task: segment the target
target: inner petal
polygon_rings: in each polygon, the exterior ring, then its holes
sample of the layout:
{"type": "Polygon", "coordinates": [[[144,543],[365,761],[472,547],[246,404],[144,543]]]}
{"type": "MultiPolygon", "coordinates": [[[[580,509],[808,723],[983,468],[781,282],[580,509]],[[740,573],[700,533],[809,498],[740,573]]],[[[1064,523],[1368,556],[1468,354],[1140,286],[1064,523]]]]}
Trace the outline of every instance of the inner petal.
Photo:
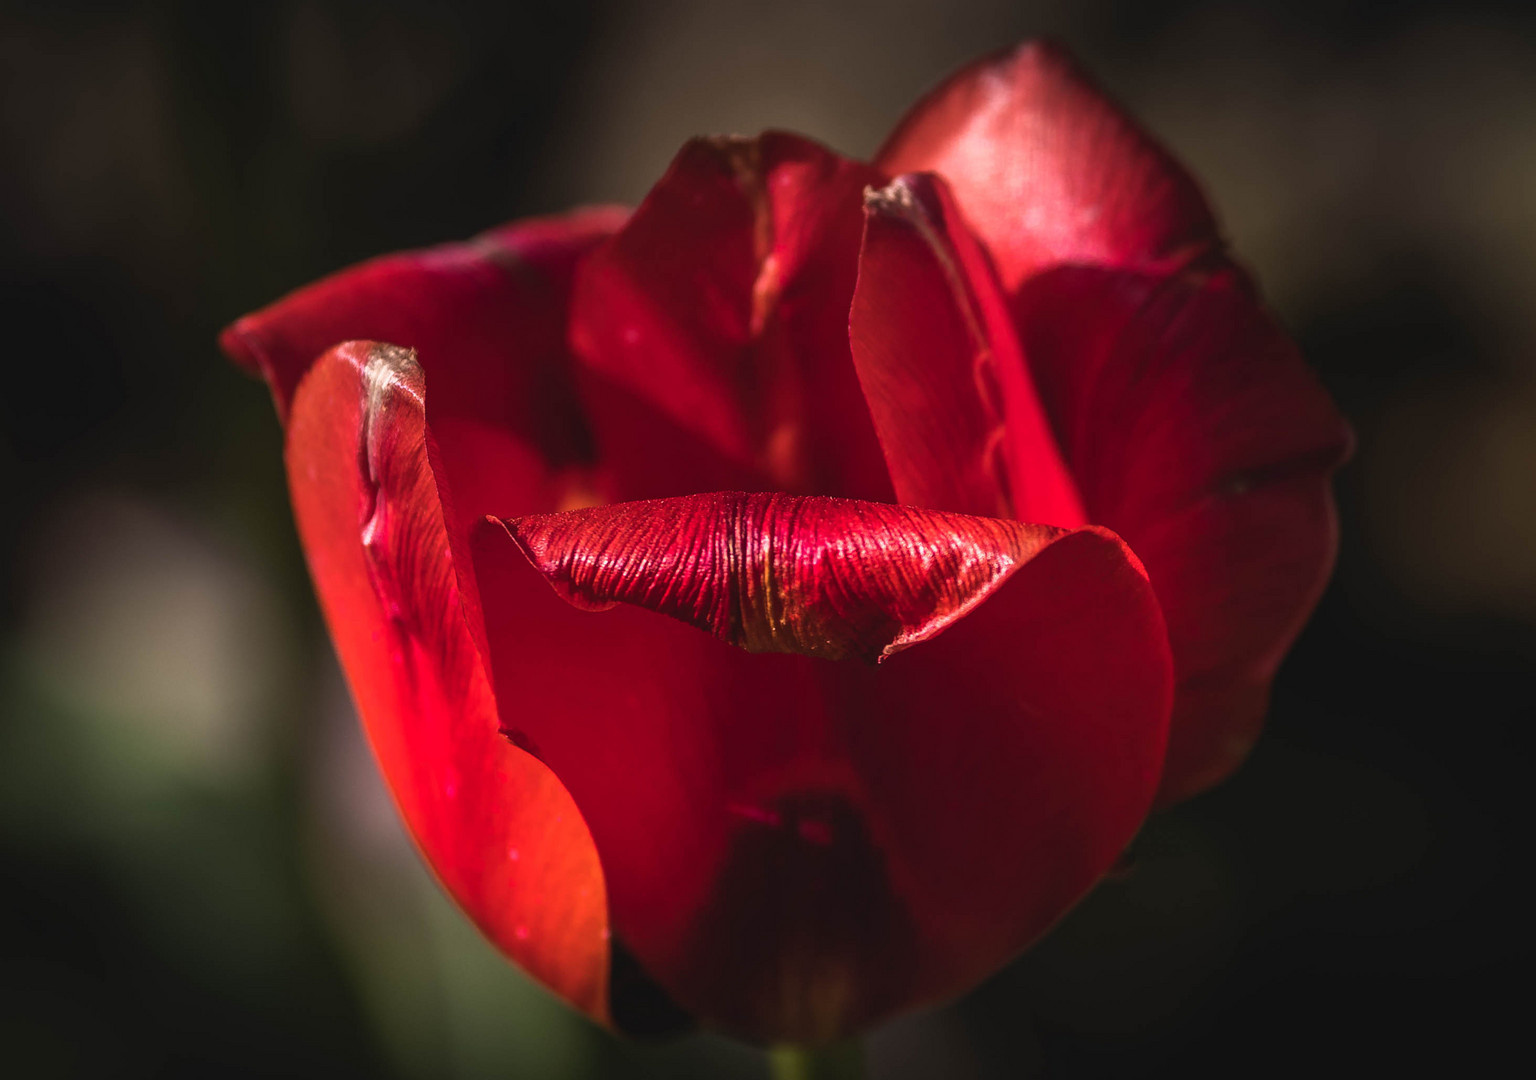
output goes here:
{"type": "Polygon", "coordinates": [[[756,139],[718,138],[690,141],[621,231],[591,255],[578,273],[570,340],[584,372],[582,389],[603,458],[614,471],[617,500],[717,491],[723,463],[749,488],[891,500],[891,486],[850,357],[846,323],[857,269],[863,188],[880,180],[876,171],[796,136],[771,132],[756,139]],[[702,449],[691,453],[680,447],[679,431],[702,449]]]}
{"type": "Polygon", "coordinates": [[[717,493],[482,524],[472,538],[497,695],[508,736],[537,753],[567,786],[590,825],[607,875],[614,930],[653,978],[687,1009],[720,1027],[766,1039],[823,1040],[972,984],[1042,932],[1114,861],[1150,805],[1162,761],[1172,677],[1161,616],[1139,563],[1113,534],[1091,528],[1071,532],[893,505],[778,494],[717,493]]]}
{"type": "Polygon", "coordinates": [[[899,500],[918,506],[1076,527],[1087,523],[1078,489],[1064,462],[1021,351],[993,269],[958,213],[946,184],[937,176],[913,173],[866,195],[866,223],[849,329],[854,362],[864,388],[899,500]]]}

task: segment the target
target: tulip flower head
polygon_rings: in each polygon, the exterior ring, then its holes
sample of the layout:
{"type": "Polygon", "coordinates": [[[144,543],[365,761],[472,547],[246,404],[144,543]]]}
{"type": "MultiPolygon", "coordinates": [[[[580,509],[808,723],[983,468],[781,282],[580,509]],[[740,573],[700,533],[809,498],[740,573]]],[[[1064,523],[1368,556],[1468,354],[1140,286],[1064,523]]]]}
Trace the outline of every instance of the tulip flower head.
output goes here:
{"type": "Polygon", "coordinates": [[[375,259],[304,288],[228,328],[224,350],[268,379],[283,423],[294,514],[325,616],[378,762],[413,837],[444,886],[498,948],[578,1008],[617,1027],[645,1026],[660,1002],[747,1039],[817,1043],[968,989],[1039,937],[1111,867],[1151,808],[1194,795],[1230,774],[1256,740],[1274,671],[1323,589],[1337,545],[1329,476],[1349,451],[1349,430],[1226,248],[1196,183],[1054,46],[1030,44],[970,64],[914,106],[870,164],[790,134],[693,139],[636,209],[592,208],[504,225],[468,242],[375,259]]]}

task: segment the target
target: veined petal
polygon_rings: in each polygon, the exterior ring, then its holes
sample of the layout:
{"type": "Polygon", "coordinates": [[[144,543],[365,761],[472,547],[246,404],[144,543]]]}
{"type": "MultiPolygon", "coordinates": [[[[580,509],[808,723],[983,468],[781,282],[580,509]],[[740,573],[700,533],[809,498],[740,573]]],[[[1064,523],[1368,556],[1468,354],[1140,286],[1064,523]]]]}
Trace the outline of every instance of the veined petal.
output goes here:
{"type": "Polygon", "coordinates": [[[796,136],[772,132],[756,138],[701,138],[688,143],[624,228],[590,257],[579,274],[573,306],[571,343],[588,375],[583,387],[603,458],[617,472],[620,499],[678,495],[727,486],[889,500],[892,491],[849,355],[847,316],[857,268],[863,188],[879,179],[873,170],[796,136]]]}
{"type": "Polygon", "coordinates": [[[652,975],[688,1009],[723,1027],[761,1039],[822,1040],[971,985],[1045,930],[1108,868],[1139,825],[1158,783],[1171,690],[1170,661],[1158,606],[1137,561],[1117,538],[1101,529],[1061,530],[852,500],[727,492],[484,524],[472,537],[495,683],[519,744],[534,749],[572,791],[602,856],[615,928],[652,975]]]}
{"type": "Polygon", "coordinates": [[[490,681],[467,628],[436,479],[429,465],[422,371],[407,350],[353,341],[322,354],[299,383],[288,416],[286,459],[295,517],[323,612],[377,760],[415,842],[449,892],[496,945],[557,993],[600,1020],[607,1017],[609,941],[603,876],[586,824],[563,786],[538,760],[503,739],[490,681]]]}
{"type": "Polygon", "coordinates": [[[938,633],[989,595],[1021,564],[1064,531],[1045,526],[841,499],[727,492],[593,508],[561,514],[530,516],[505,522],[506,529],[561,596],[579,607],[596,610],[624,602],[676,618],[746,651],[795,653],[832,660],[859,658],[873,663],[938,633]]]}
{"type": "Polygon", "coordinates": [[[934,175],[913,173],[865,195],[866,224],[849,329],[853,357],[900,501],[924,507],[1077,527],[1088,521],[1020,354],[1011,319],[992,270],[958,214],[945,183],[934,175]]]}
{"type": "Polygon", "coordinates": [[[1243,274],[1228,264],[1210,272],[1165,276],[1089,268],[1059,268],[1028,281],[1013,306],[1023,346],[1092,519],[1118,531],[1144,561],[1165,613],[1179,682],[1161,801],[1175,801],[1211,786],[1237,766],[1258,736],[1274,671],[1315,604],[1331,570],[1337,539],[1330,477],[1352,446],[1350,430],[1293,345],[1262,307],[1243,274]]]}
{"type": "Polygon", "coordinates": [[[1033,273],[1057,263],[1085,263],[1148,269],[1183,264],[1220,246],[1215,221],[1194,179],[1127,117],[1061,49],[1044,42],[1030,42],[968,64],[912,107],[874,159],[889,174],[936,171],[950,183],[964,215],[990,252],[1006,292],[1012,292],[1033,273]]]}

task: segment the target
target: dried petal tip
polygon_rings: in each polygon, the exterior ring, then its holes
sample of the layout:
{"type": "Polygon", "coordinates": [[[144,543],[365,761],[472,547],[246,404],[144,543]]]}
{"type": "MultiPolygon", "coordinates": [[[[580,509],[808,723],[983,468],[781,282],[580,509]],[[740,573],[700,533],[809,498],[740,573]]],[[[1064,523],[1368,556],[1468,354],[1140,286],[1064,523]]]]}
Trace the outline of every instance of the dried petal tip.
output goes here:
{"type": "Polygon", "coordinates": [[[568,603],[592,611],[624,602],[675,618],[750,652],[783,652],[834,660],[858,657],[872,663],[936,635],[987,598],[1024,562],[1063,533],[1061,529],[878,503],[766,493],[716,493],[525,517],[502,523],[530,560],[568,603]]]}
{"type": "Polygon", "coordinates": [[[864,193],[864,205],[867,212],[894,214],[911,218],[923,214],[915,194],[905,177],[898,177],[884,188],[866,187],[864,193]]]}
{"type": "Polygon", "coordinates": [[[852,357],[884,453],[898,501],[934,509],[1076,527],[1087,520],[1031,384],[995,276],[961,217],[945,182],[932,174],[916,173],[899,176],[884,188],[865,191],[865,228],[848,328],[852,357]]]}

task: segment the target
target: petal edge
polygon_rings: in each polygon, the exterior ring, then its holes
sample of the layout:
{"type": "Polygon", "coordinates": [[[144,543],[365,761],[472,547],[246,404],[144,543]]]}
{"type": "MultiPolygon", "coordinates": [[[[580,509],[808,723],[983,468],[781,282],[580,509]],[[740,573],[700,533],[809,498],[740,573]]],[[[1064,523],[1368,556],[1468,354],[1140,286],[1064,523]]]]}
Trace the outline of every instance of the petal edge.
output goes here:
{"type": "Polygon", "coordinates": [[[379,766],[416,843],[444,886],[493,943],[551,989],[601,1021],[607,1017],[608,949],[604,882],[586,826],[563,786],[542,764],[500,736],[495,696],[464,621],[436,480],[427,461],[422,372],[406,349],[352,341],[322,355],[299,383],[287,431],[286,459],[295,517],[323,612],[379,766]]]}

